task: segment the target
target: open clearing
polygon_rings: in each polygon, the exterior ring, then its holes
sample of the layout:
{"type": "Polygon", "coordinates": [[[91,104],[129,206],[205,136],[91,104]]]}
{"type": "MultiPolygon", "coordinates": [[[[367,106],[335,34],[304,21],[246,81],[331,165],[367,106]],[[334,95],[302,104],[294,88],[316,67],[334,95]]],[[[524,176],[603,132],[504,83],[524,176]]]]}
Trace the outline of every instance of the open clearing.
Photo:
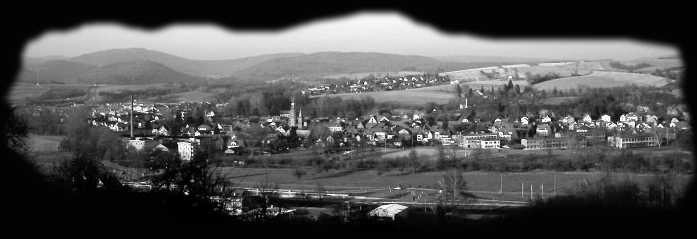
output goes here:
{"type": "Polygon", "coordinates": [[[30,97],[38,97],[45,93],[49,91],[59,91],[80,90],[85,91],[93,85],[86,84],[42,84],[38,85],[34,84],[15,84],[10,88],[9,93],[6,99],[13,101],[21,100],[30,97]]]}
{"type": "Polygon", "coordinates": [[[545,75],[553,73],[559,74],[560,76],[567,77],[571,76],[575,70],[577,74],[584,75],[592,73],[590,70],[582,69],[573,69],[568,66],[561,67],[551,66],[532,66],[528,67],[517,68],[519,75],[524,77],[526,72],[528,72],[534,75],[545,75]]]}
{"type": "MultiPolygon", "coordinates": [[[[479,89],[484,86],[485,90],[489,90],[490,87],[502,87],[508,84],[508,80],[490,80],[486,81],[475,81],[463,83],[474,89],[479,89]]],[[[516,81],[511,81],[511,82],[514,86],[518,84],[521,88],[525,86],[529,85],[529,82],[525,80],[518,80],[516,81]]]]}
{"type": "Polygon", "coordinates": [[[538,90],[544,90],[549,91],[554,89],[555,87],[559,90],[567,90],[573,88],[578,88],[582,86],[594,88],[603,88],[618,87],[633,84],[640,86],[651,86],[660,87],[668,84],[668,80],[666,78],[645,74],[618,72],[614,72],[596,71],[589,75],[556,79],[536,84],[533,87],[538,90]]]}
{"type": "Polygon", "coordinates": [[[438,104],[444,104],[456,96],[453,93],[441,91],[432,91],[420,89],[410,89],[408,90],[385,91],[379,92],[349,93],[337,94],[329,94],[328,97],[339,97],[343,99],[359,99],[370,96],[370,97],[374,98],[376,103],[394,102],[408,106],[419,106],[423,105],[427,102],[434,102],[438,104]]]}
{"type": "MultiPolygon", "coordinates": [[[[409,168],[402,175],[397,169],[380,175],[377,171],[360,171],[356,172],[332,171],[319,173],[313,168],[303,168],[308,174],[298,179],[292,173],[294,169],[280,168],[223,168],[224,174],[233,182],[240,186],[257,187],[265,183],[272,186],[277,186],[282,189],[311,190],[316,190],[320,187],[331,192],[361,191],[372,192],[373,196],[401,190],[390,190],[390,188],[399,187],[405,188],[438,189],[437,180],[443,175],[444,171],[437,171],[412,174],[409,168]]],[[[513,200],[529,200],[531,184],[534,196],[540,196],[544,187],[545,196],[551,196],[556,188],[557,194],[571,193],[575,185],[589,183],[602,177],[605,173],[599,172],[563,172],[543,171],[523,172],[519,173],[511,172],[506,173],[474,171],[475,172],[464,172],[463,176],[467,183],[468,190],[475,195],[483,198],[513,200]],[[523,187],[523,197],[521,197],[521,183],[523,187]],[[502,189],[502,194],[498,193],[502,189]]],[[[624,179],[630,179],[642,182],[655,176],[651,174],[634,174],[614,173],[613,176],[624,179]]]]}
{"type": "Polygon", "coordinates": [[[397,71],[395,72],[366,72],[354,73],[338,74],[323,76],[327,78],[338,79],[339,79],[344,77],[352,80],[356,80],[365,78],[372,74],[372,75],[377,76],[386,76],[388,75],[392,77],[396,77],[394,76],[401,77],[411,75],[423,75],[424,73],[425,72],[411,71],[397,71]]]}

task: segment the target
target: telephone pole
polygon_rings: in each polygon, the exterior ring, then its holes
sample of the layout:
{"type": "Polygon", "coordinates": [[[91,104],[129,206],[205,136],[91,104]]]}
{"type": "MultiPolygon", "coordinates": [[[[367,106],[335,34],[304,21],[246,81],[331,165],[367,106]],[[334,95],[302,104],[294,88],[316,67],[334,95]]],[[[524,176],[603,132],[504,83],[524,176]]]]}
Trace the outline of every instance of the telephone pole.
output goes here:
{"type": "Polygon", "coordinates": [[[131,101],[130,118],[130,138],[133,139],[134,137],[134,130],[133,113],[133,107],[134,101],[133,94],[131,94],[131,101]]]}

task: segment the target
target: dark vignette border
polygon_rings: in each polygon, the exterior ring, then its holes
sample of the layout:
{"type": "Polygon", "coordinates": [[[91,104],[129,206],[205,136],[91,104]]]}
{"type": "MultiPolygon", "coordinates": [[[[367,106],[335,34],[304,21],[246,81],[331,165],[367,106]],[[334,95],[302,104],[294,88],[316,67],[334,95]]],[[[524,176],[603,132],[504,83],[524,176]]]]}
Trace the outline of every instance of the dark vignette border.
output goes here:
{"type": "MultiPolygon", "coordinates": [[[[296,3],[286,3],[279,5],[267,3],[254,7],[237,3],[222,4],[181,2],[172,2],[156,4],[110,2],[97,4],[61,4],[57,6],[34,4],[19,4],[8,10],[14,14],[2,16],[5,28],[3,54],[2,89],[5,96],[18,72],[22,52],[26,44],[46,31],[55,30],[68,30],[86,23],[111,22],[151,30],[177,23],[212,23],[234,30],[279,30],[306,22],[350,15],[361,12],[397,12],[447,33],[466,33],[493,38],[526,38],[530,39],[569,38],[577,39],[628,38],[662,44],[675,45],[679,49],[688,69],[685,82],[682,86],[689,104],[690,112],[694,112],[694,95],[689,94],[695,83],[689,80],[694,39],[690,22],[692,14],[687,4],[649,3],[546,2],[534,4],[527,2],[513,4],[505,2],[485,2],[454,4],[426,2],[402,2],[398,5],[358,7],[345,5],[341,2],[300,4],[296,3]],[[88,9],[80,6],[97,5],[88,9]]],[[[41,208],[24,211],[17,208],[36,207],[50,198],[52,191],[25,162],[6,151],[3,144],[2,178],[8,185],[2,194],[14,199],[4,206],[12,209],[9,217],[42,217],[42,213],[64,213],[69,211],[41,208]]],[[[74,221],[57,222],[52,228],[59,231],[43,231],[34,229],[29,233],[66,234],[79,230],[79,224],[91,219],[87,218],[79,218],[74,221]]],[[[687,216],[686,221],[694,217],[696,197],[693,182],[676,216],[687,216]]],[[[46,206],[59,206],[65,203],[77,209],[76,215],[81,216],[79,203],[69,202],[64,198],[46,206]]],[[[573,222],[582,224],[578,229],[582,231],[592,230],[593,222],[573,222]]],[[[628,235],[641,235],[644,230],[655,232],[651,229],[637,228],[628,235]]],[[[48,219],[37,218],[36,224],[47,223],[48,219]]],[[[7,102],[3,98],[2,113],[6,112],[7,102]]],[[[6,117],[0,117],[0,121],[4,126],[6,117]]],[[[59,217],[55,215],[44,215],[51,219],[59,217]]],[[[661,223],[657,222],[657,226],[671,226],[661,223]]],[[[36,225],[24,225],[12,229],[36,225]]]]}

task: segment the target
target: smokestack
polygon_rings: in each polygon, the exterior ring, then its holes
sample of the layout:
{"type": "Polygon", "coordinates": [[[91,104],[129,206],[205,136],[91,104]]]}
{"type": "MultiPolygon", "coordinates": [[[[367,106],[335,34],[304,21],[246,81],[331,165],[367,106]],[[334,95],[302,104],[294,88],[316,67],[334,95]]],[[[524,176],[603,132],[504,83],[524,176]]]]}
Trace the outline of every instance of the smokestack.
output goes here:
{"type": "Polygon", "coordinates": [[[131,101],[130,118],[130,138],[133,139],[134,137],[134,130],[133,113],[133,102],[134,104],[133,94],[131,94],[131,101]]]}

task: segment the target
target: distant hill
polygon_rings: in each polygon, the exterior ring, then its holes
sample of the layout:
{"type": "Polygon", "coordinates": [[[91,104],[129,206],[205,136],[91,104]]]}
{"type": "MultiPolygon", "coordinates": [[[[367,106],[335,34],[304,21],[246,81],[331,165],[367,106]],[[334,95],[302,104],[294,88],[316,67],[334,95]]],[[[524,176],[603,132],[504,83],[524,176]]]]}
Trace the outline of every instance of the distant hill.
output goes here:
{"type": "Polygon", "coordinates": [[[79,78],[76,83],[90,83],[105,84],[120,85],[164,83],[177,82],[188,82],[200,80],[204,78],[189,75],[174,70],[162,64],[153,61],[145,60],[133,60],[131,61],[119,62],[106,65],[90,73],[79,78]]]}
{"type": "Polygon", "coordinates": [[[411,71],[422,71],[427,70],[432,71],[438,67],[441,63],[440,61],[426,57],[367,52],[322,52],[298,56],[278,58],[262,62],[251,67],[238,71],[236,76],[244,78],[274,79],[278,78],[296,76],[317,76],[347,73],[376,72],[391,72],[408,70],[411,71]]]}
{"type": "Polygon", "coordinates": [[[583,76],[561,78],[543,82],[533,85],[534,88],[540,90],[545,90],[548,92],[556,88],[559,90],[568,90],[571,88],[587,87],[594,88],[602,88],[619,87],[632,84],[639,86],[651,86],[660,87],[664,86],[670,82],[668,79],[661,77],[645,74],[604,71],[596,71],[591,74],[583,76]]]}
{"type": "Polygon", "coordinates": [[[231,60],[195,60],[184,58],[166,53],[139,48],[129,48],[125,49],[114,49],[102,51],[81,55],[71,59],[71,61],[100,66],[126,61],[141,60],[146,60],[156,62],[166,66],[176,71],[195,76],[211,76],[224,77],[233,75],[237,71],[251,66],[260,62],[281,57],[294,56],[300,55],[300,53],[294,53],[274,54],[249,57],[231,60]]]}
{"type": "Polygon", "coordinates": [[[555,60],[544,58],[539,58],[517,57],[508,57],[490,56],[468,55],[453,55],[449,56],[431,56],[431,58],[444,62],[460,62],[475,63],[480,62],[503,63],[527,63],[540,62],[553,61],[555,60]]]}
{"type": "MultiPolygon", "coordinates": [[[[521,57],[471,56],[446,56],[430,57],[369,52],[321,52],[308,54],[294,53],[271,54],[226,60],[193,60],[161,52],[138,48],[125,48],[100,51],[73,57],[56,56],[42,57],[26,57],[19,77],[21,82],[34,82],[38,79],[42,82],[128,84],[135,78],[144,80],[139,84],[163,83],[207,78],[227,82],[233,79],[253,81],[275,80],[281,78],[297,77],[308,78],[320,78],[342,75],[355,76],[373,74],[397,74],[394,72],[425,72],[429,73],[457,71],[485,67],[524,63],[552,62],[555,60],[521,57]]],[[[654,59],[651,65],[674,66],[679,59],[654,59]]],[[[586,70],[601,70],[601,66],[586,70]]]]}
{"type": "Polygon", "coordinates": [[[53,56],[35,57],[24,57],[22,64],[24,65],[31,64],[36,64],[49,61],[60,60],[66,60],[70,58],[65,56],[59,55],[51,55],[53,56]]]}
{"type": "Polygon", "coordinates": [[[18,82],[33,83],[39,82],[43,83],[54,82],[60,82],[64,83],[75,82],[77,79],[86,75],[97,69],[98,67],[91,65],[63,60],[53,60],[49,61],[43,61],[38,63],[30,64],[30,66],[25,66],[23,70],[20,73],[18,82]]]}

